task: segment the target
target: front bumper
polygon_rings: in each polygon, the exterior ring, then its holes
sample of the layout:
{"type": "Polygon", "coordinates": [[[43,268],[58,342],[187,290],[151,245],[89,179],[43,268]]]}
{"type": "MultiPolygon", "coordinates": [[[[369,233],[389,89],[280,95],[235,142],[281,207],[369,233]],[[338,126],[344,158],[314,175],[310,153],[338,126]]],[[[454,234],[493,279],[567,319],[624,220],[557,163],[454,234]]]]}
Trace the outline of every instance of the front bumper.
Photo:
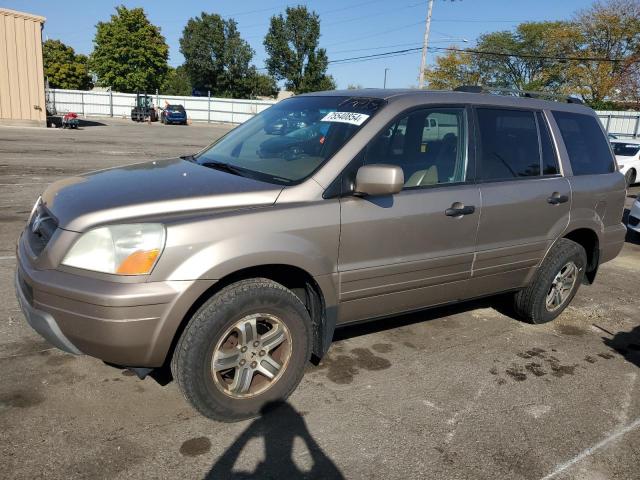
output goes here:
{"type": "Polygon", "coordinates": [[[54,346],[70,353],[83,353],[117,365],[137,367],[157,367],[163,364],[180,323],[195,301],[215,282],[211,281],[123,282],[110,281],[53,269],[35,269],[25,251],[26,247],[21,239],[17,254],[16,288],[18,300],[26,318],[31,327],[54,346]]]}
{"type": "Polygon", "coordinates": [[[78,355],[82,353],[61,331],[54,318],[48,313],[32,307],[30,300],[25,297],[31,293],[28,285],[24,284],[17,270],[15,276],[15,280],[16,296],[20,307],[29,325],[46,340],[55,347],[66,352],[78,355]]]}

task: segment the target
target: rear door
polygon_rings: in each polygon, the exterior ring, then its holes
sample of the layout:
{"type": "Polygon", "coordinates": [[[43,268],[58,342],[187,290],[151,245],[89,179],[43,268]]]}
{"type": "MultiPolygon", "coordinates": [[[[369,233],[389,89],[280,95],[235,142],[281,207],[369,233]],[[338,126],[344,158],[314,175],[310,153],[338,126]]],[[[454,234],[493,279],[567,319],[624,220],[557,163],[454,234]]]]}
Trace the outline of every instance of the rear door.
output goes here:
{"type": "Polygon", "coordinates": [[[405,189],[396,195],[364,198],[346,196],[341,199],[341,233],[339,257],[340,298],[339,321],[345,322],[408,311],[463,298],[473,259],[476,235],[481,206],[478,186],[472,181],[473,163],[469,142],[468,111],[463,107],[443,107],[414,110],[401,115],[378,135],[356,159],[350,169],[354,174],[362,164],[394,164],[404,169],[405,189]]]}
{"type": "Polygon", "coordinates": [[[479,226],[476,256],[469,288],[469,296],[478,296],[524,286],[552,243],[563,231],[568,224],[571,201],[571,190],[568,180],[562,176],[555,147],[553,143],[545,115],[537,111],[478,106],[475,110],[477,125],[478,158],[477,169],[483,207],[479,226]]]}

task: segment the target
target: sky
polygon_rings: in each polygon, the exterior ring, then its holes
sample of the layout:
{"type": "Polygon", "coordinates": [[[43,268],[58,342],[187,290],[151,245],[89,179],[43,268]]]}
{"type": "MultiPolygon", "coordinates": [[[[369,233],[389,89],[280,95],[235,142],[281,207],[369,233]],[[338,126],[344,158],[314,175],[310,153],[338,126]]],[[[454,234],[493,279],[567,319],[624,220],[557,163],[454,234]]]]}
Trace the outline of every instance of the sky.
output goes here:
{"type": "MultiPolygon", "coordinates": [[[[74,48],[77,53],[91,54],[96,24],[100,21],[108,21],[117,5],[124,4],[129,8],[143,7],[151,22],[159,26],[170,48],[170,64],[177,67],[184,61],[179,49],[179,38],[188,19],[199,15],[202,11],[237,20],[240,33],[255,51],[254,64],[259,68],[264,67],[265,53],[262,43],[268,29],[270,16],[283,12],[287,6],[302,4],[319,13],[321,21],[321,33],[320,46],[326,48],[330,61],[422,46],[427,8],[427,0],[314,0],[291,2],[284,0],[181,0],[177,1],[141,0],[134,1],[88,0],[53,1],[49,0],[0,0],[0,6],[44,16],[46,20],[44,32],[45,38],[58,39],[74,48]]],[[[430,40],[430,47],[445,47],[453,45],[464,48],[473,47],[478,36],[487,32],[512,29],[520,22],[569,19],[576,11],[591,6],[591,0],[436,0],[434,4],[430,40]]],[[[339,88],[355,85],[366,87],[383,87],[385,68],[387,68],[387,88],[403,88],[417,85],[420,62],[420,51],[389,58],[330,64],[328,71],[335,79],[339,88]]],[[[428,52],[427,63],[434,63],[436,52],[428,52]]]]}

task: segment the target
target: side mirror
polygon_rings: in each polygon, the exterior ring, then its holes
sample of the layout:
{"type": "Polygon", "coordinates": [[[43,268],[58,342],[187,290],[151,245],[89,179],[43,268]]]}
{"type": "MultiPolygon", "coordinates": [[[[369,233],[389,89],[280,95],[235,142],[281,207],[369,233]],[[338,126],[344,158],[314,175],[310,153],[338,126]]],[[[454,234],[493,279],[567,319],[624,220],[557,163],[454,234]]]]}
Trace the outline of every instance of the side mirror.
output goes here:
{"type": "Polygon", "coordinates": [[[357,172],[355,184],[355,194],[360,195],[372,196],[391,195],[400,192],[404,186],[404,174],[402,169],[397,166],[386,164],[374,164],[360,167],[357,172]]]}

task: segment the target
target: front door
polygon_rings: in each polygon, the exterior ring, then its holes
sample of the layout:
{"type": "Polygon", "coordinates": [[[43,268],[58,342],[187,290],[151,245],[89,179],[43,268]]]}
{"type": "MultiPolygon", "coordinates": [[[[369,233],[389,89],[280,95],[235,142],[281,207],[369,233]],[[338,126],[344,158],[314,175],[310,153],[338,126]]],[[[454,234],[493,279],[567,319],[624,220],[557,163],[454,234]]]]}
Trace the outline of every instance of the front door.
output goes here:
{"type": "Polygon", "coordinates": [[[400,166],[404,171],[405,188],[397,195],[362,198],[347,195],[341,199],[341,230],[338,268],[340,281],[339,323],[404,312],[464,298],[466,283],[470,276],[481,206],[479,189],[470,174],[473,170],[468,144],[468,114],[464,107],[456,108],[434,108],[415,110],[401,116],[376,137],[356,160],[360,164],[391,164],[400,166]]]}
{"type": "Polygon", "coordinates": [[[478,234],[477,252],[469,288],[469,296],[478,296],[521,287],[527,283],[554,240],[563,232],[569,221],[571,190],[568,180],[561,175],[556,153],[552,143],[547,122],[542,113],[533,111],[483,107],[476,110],[478,141],[478,176],[483,203],[483,207],[478,234]]]}

